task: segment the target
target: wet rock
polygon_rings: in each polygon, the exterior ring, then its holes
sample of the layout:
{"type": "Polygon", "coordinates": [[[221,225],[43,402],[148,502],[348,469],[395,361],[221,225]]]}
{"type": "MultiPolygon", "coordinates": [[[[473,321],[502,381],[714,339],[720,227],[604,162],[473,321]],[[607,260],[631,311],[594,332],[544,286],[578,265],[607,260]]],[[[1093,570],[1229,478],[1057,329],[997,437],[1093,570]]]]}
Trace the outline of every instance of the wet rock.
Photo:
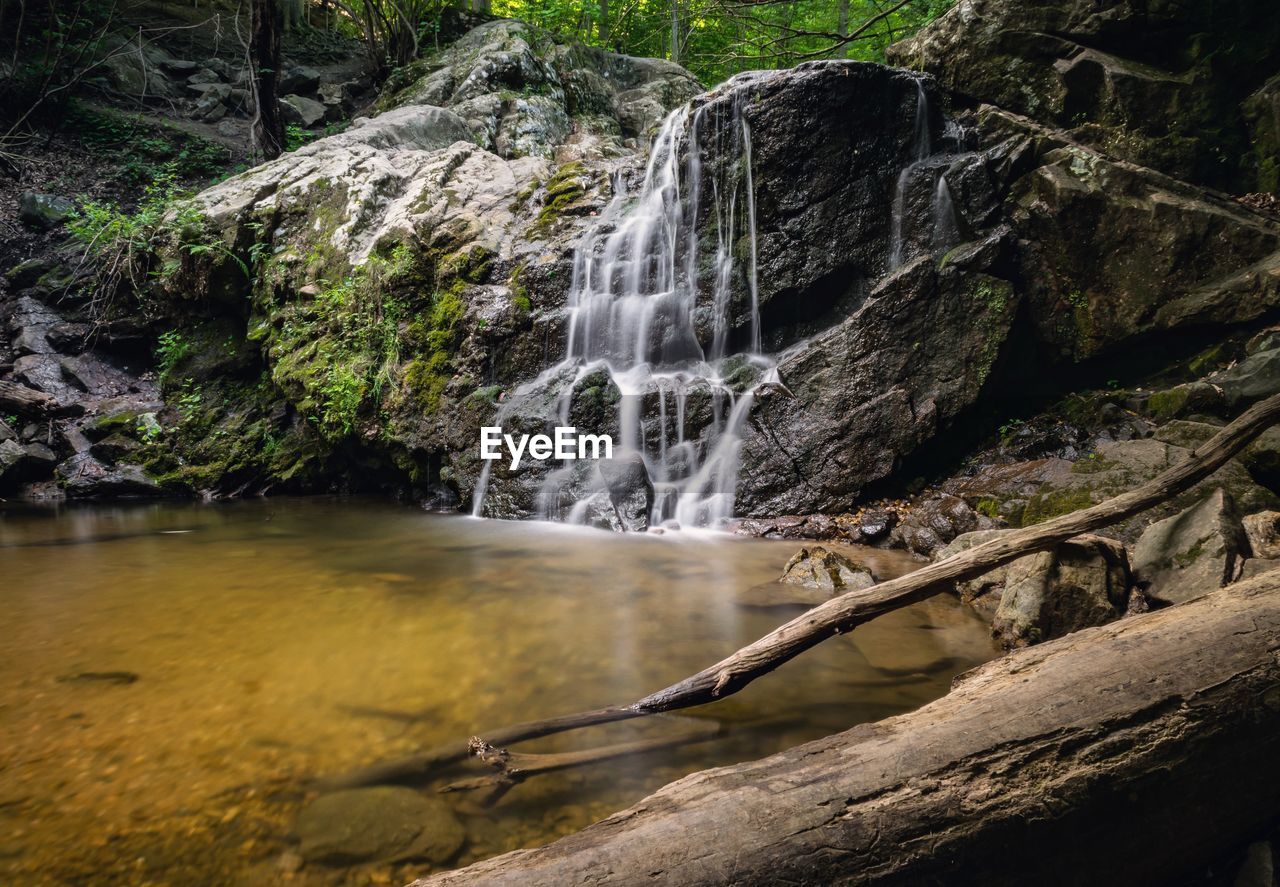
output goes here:
{"type": "Polygon", "coordinates": [[[654,488],[643,459],[638,453],[622,457],[598,460],[598,469],[608,491],[610,500],[617,513],[618,520],[626,531],[642,532],[647,528],[654,501],[654,488]]]}
{"type": "Polygon", "coordinates": [[[0,419],[0,442],[14,440],[18,437],[17,432],[4,421],[0,419]]]}
{"type": "Polygon", "coordinates": [[[11,487],[21,480],[26,454],[24,447],[14,439],[7,439],[0,442],[0,486],[11,487]]]}
{"type": "Polygon", "coordinates": [[[1128,601],[1130,577],[1126,551],[1122,543],[1101,537],[1085,535],[1061,544],[1053,550],[1022,558],[1010,564],[1005,575],[1004,589],[992,623],[992,630],[1006,648],[1020,647],[1061,636],[1079,629],[1106,623],[1124,615],[1128,601]]]}
{"type": "Polygon", "coordinates": [[[773,538],[794,540],[809,539],[821,541],[840,541],[850,543],[859,543],[864,541],[859,519],[852,514],[846,513],[837,515],[795,515],[770,518],[745,518],[734,522],[727,528],[736,534],[764,538],[773,538]]]}
{"type": "Polygon", "coordinates": [[[286,122],[309,128],[323,121],[326,115],[326,109],[324,105],[316,100],[294,94],[283,96],[280,100],[281,115],[286,122]]]}
{"type": "Polygon", "coordinates": [[[810,587],[837,594],[847,591],[870,587],[874,582],[869,570],[856,564],[843,555],[821,546],[804,547],[789,559],[778,581],[783,584],[810,587]]]}
{"type": "Polygon", "coordinates": [[[55,195],[43,194],[27,191],[22,194],[20,199],[18,217],[27,226],[40,230],[51,229],[63,223],[75,210],[74,203],[69,199],[55,195]]]}
{"type": "Polygon", "coordinates": [[[1136,580],[1143,586],[1149,598],[1166,603],[1178,603],[1195,598],[1235,580],[1248,553],[1248,545],[1240,518],[1230,495],[1218,488],[1201,501],[1174,516],[1153,524],[1144,531],[1134,547],[1133,569],[1136,580]]]}
{"type": "Polygon", "coordinates": [[[990,518],[979,514],[961,498],[943,493],[931,495],[914,503],[901,523],[893,529],[890,539],[894,545],[924,556],[930,556],[939,548],[962,534],[977,530],[998,528],[999,524],[990,518]]]}
{"type": "Polygon", "coordinates": [[[108,463],[113,463],[127,459],[140,449],[140,443],[118,432],[109,435],[91,446],[90,451],[95,457],[108,463]]]}
{"type": "Polygon", "coordinates": [[[1280,558],[1280,512],[1272,511],[1264,511],[1245,516],[1241,521],[1246,536],[1251,557],[1271,559],[1280,558]]]}
{"type": "Polygon", "coordinates": [[[739,594],[736,601],[740,606],[766,608],[798,606],[811,607],[844,593],[873,586],[876,581],[869,570],[838,553],[821,546],[811,546],[802,549],[788,561],[778,581],[753,587],[739,594]]]}
{"type": "Polygon", "coordinates": [[[139,466],[126,464],[107,467],[89,452],[75,454],[58,465],[55,471],[58,481],[68,498],[83,499],[119,497],[123,498],[156,496],[161,494],[160,486],[139,466]]]}
{"type": "Polygon", "coordinates": [[[442,865],[454,856],[464,842],[464,830],[447,803],[403,787],[377,787],[344,791],[322,796],[299,814],[296,831],[301,840],[300,852],[305,861],[336,865],[353,865],[374,862],[421,861],[442,865]]]}
{"type": "Polygon", "coordinates": [[[1220,389],[1206,382],[1198,381],[1176,386],[1170,389],[1155,392],[1148,396],[1145,403],[1145,409],[1156,421],[1162,421],[1201,414],[1219,415],[1225,406],[1223,393],[1220,389]]]}

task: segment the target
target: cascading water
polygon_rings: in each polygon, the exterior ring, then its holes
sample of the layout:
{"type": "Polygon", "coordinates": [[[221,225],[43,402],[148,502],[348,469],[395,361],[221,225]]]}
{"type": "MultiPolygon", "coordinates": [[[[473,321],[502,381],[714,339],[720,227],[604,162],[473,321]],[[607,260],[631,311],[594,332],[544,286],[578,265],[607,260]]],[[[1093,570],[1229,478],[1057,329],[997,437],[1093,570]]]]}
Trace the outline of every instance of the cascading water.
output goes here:
{"type": "MultiPolygon", "coordinates": [[[[633,529],[676,523],[683,527],[714,526],[733,514],[744,426],[759,393],[779,382],[774,359],[763,352],[757,273],[756,211],[750,123],[742,112],[743,86],[758,74],[739,75],[705,101],[680,108],[668,115],[655,138],[638,194],[629,194],[615,181],[615,196],[575,249],[567,310],[567,336],[563,359],[511,393],[499,410],[497,422],[550,432],[555,426],[608,425],[577,430],[615,435],[613,458],[607,462],[567,460],[524,476],[503,476],[503,500],[492,507],[500,513],[535,513],[542,519],[633,529]],[[584,408],[582,402],[607,403],[607,415],[584,408]]],[[[934,155],[929,103],[923,80],[916,79],[914,120],[905,162],[892,191],[888,265],[891,272],[922,250],[942,251],[960,241],[960,225],[946,171],[957,155],[934,155]]],[[[495,462],[486,460],[473,497],[473,515],[483,515],[495,462]]],[[[943,132],[946,144],[959,143],[957,133],[943,132]]]]}
{"type": "MultiPolygon", "coordinates": [[[[667,117],[655,138],[638,199],[616,196],[574,253],[565,359],[516,392],[516,397],[559,380],[560,384],[547,424],[568,425],[575,388],[588,376],[602,369],[621,394],[616,410],[615,464],[627,465],[647,490],[647,526],[673,521],[682,526],[714,526],[733,514],[742,428],[754,400],[756,387],[773,379],[773,362],[762,354],[756,263],[756,227],[750,127],[735,97],[731,113],[709,113],[710,103],[679,108],[667,117]],[[709,397],[711,422],[696,435],[686,434],[690,397],[709,397]]],[[[536,499],[540,518],[585,523],[617,493],[599,472],[583,472],[581,463],[565,462],[548,473],[536,499]]],[[[481,515],[493,462],[487,462],[477,487],[473,513],[481,515]]]]}

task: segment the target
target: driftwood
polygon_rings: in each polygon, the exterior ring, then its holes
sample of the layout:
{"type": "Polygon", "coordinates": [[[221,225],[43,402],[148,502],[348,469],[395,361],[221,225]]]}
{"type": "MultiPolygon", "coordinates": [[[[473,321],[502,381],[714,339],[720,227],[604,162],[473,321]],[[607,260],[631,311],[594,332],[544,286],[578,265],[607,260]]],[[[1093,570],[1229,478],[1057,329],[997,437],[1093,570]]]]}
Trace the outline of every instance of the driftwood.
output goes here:
{"type": "MultiPolygon", "coordinates": [[[[478,735],[479,742],[498,747],[559,732],[707,704],[732,694],[829,637],[849,631],[871,619],[945,591],[956,582],[974,578],[1028,554],[1050,549],[1069,538],[1124,520],[1185,491],[1217,470],[1265,429],[1280,419],[1280,394],[1252,406],[1182,462],[1135,489],[1098,504],[1034,526],[1019,529],[898,578],[861,590],[843,594],[806,612],[712,666],[633,703],[517,725],[478,735]]],[[[438,770],[467,758],[471,745],[460,742],[323,781],[325,787],[343,787],[423,778],[438,770]]]]}
{"type": "Polygon", "coordinates": [[[442,787],[441,792],[471,791],[486,788],[509,788],[535,776],[694,743],[707,741],[722,735],[723,727],[715,721],[708,721],[698,729],[668,736],[662,736],[562,753],[514,753],[473,738],[469,754],[497,771],[488,775],[461,780],[442,787]]]}
{"type": "Polygon", "coordinates": [[[53,410],[57,405],[56,400],[50,395],[17,383],[6,381],[0,381],[0,412],[29,416],[41,416],[53,410]]]}
{"type": "Polygon", "coordinates": [[[1280,572],[1272,572],[1181,605],[1086,630],[1005,656],[961,677],[949,695],[911,713],[864,725],[763,760],[697,773],[668,785],[631,808],[541,849],[518,851],[415,882],[411,887],[617,885],[894,885],[1157,884],[1191,874],[1268,830],[1280,806],[1280,572]]]}

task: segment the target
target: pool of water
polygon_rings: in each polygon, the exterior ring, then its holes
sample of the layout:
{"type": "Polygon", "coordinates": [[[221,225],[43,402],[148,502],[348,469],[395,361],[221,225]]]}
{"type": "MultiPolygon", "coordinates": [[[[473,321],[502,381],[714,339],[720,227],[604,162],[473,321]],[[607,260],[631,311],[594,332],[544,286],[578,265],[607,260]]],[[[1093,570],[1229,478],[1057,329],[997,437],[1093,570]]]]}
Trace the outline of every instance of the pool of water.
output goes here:
{"type": "MultiPolygon", "coordinates": [[[[365,500],[277,499],[213,505],[175,503],[44,508],[0,504],[0,884],[398,884],[426,870],[420,863],[335,869],[299,861],[291,831],[299,809],[315,796],[310,780],[516,722],[631,701],[708,665],[799,611],[742,605],[745,591],[774,579],[799,545],[704,534],[625,536],[544,524],[483,521],[365,500]]],[[[722,724],[720,739],[531,778],[491,805],[476,793],[442,794],[465,826],[467,841],[453,865],[554,839],[625,806],[685,772],[762,756],[861,722],[906,711],[945,693],[952,676],[994,655],[983,624],[945,596],[894,614],[820,646],[726,701],[689,713],[722,724]]],[[[650,719],[541,739],[521,751],[569,751],[683,729],[690,722],[650,719]]],[[[867,549],[846,549],[884,578],[912,568],[906,557],[867,549]]],[[[464,770],[422,787],[425,792],[469,774],[464,770]]]]}

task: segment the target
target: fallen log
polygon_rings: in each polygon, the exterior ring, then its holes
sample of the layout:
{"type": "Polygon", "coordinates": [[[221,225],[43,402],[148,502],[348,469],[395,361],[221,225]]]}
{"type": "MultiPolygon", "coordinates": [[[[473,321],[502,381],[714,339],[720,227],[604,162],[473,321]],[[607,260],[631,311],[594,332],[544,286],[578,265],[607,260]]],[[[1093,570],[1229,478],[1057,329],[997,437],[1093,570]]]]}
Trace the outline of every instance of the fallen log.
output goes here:
{"type": "Polygon", "coordinates": [[[1008,655],[961,677],[948,695],[914,712],[858,727],[759,761],[697,773],[666,786],[631,808],[541,849],[518,851],[415,882],[412,887],[471,885],[741,885],[865,883],[903,885],[1152,884],[1187,875],[1264,831],[1280,809],[1280,575],[1269,573],[1181,605],[1080,632],[1008,655]]]}
{"type": "MultiPolygon", "coordinates": [[[[1210,475],[1280,418],[1280,394],[1255,404],[1181,462],[1141,486],[1093,506],[1033,526],[1015,530],[913,572],[866,589],[842,594],[800,615],[756,641],[706,669],[628,705],[621,705],[512,726],[472,737],[485,744],[499,747],[550,734],[711,703],[734,693],[831,636],[850,631],[876,617],[951,589],[955,582],[977,577],[1026,555],[1053,548],[1067,539],[1111,525],[1148,509],[1188,489],[1210,475]]],[[[321,787],[336,788],[424,778],[467,757],[470,745],[461,741],[407,757],[381,763],[347,774],[322,780],[321,787]]]]}
{"type": "Polygon", "coordinates": [[[48,394],[14,382],[0,381],[0,412],[32,417],[40,417],[53,410],[57,405],[56,400],[48,394]]]}

